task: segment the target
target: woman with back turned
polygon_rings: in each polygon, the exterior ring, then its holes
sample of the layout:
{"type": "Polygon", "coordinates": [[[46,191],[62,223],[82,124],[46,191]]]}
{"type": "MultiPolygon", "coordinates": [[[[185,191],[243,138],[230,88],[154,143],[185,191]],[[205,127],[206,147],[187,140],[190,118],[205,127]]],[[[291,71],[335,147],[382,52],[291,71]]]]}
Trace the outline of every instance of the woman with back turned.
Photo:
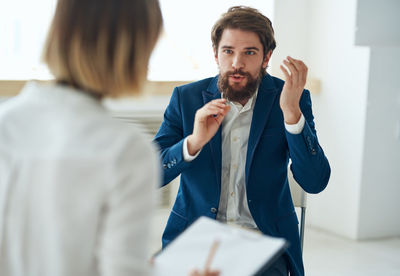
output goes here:
{"type": "Polygon", "coordinates": [[[18,96],[0,105],[0,276],[36,276],[145,275],[149,273],[147,248],[154,189],[160,180],[159,161],[151,144],[134,126],[123,124],[111,118],[101,103],[101,99],[139,93],[146,76],[149,57],[163,25],[158,0],[59,0],[44,50],[44,59],[55,78],[55,83],[45,85],[30,81],[18,96]]]}

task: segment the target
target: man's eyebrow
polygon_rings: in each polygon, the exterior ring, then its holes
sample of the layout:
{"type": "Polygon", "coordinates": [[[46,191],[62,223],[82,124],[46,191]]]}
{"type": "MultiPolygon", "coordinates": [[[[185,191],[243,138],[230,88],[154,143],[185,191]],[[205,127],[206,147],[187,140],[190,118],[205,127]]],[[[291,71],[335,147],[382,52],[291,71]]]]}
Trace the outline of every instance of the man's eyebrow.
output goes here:
{"type": "MultiPolygon", "coordinates": [[[[256,51],[260,51],[260,49],[259,48],[254,46],[249,46],[251,47],[245,47],[244,49],[247,51],[252,50],[256,51]]],[[[226,45],[221,46],[222,49],[234,49],[234,47],[232,46],[226,45]]]]}
{"type": "Polygon", "coordinates": [[[256,47],[248,47],[244,48],[247,50],[251,50],[260,51],[260,49],[256,47]]]}

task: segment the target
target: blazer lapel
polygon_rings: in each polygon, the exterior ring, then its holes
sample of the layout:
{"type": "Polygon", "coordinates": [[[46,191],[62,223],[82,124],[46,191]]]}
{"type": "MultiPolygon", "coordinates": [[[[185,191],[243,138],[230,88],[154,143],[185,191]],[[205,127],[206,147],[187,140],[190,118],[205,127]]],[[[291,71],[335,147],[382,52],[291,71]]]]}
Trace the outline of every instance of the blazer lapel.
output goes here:
{"type": "MultiPolygon", "coordinates": [[[[218,131],[210,141],[209,143],[210,145],[212,158],[214,166],[216,171],[218,187],[218,192],[220,193],[221,180],[222,160],[222,144],[221,139],[222,127],[219,127],[218,131]]],[[[218,89],[217,85],[218,77],[214,77],[216,78],[212,79],[207,90],[202,92],[204,105],[211,101],[215,99],[221,98],[221,94],[218,89]]]]}
{"type": "Polygon", "coordinates": [[[253,158],[255,150],[265,127],[265,125],[268,119],[273,105],[276,100],[279,100],[278,91],[274,85],[273,80],[271,76],[267,74],[263,79],[259,87],[258,93],[256,101],[254,108],[248,143],[248,147],[246,159],[245,175],[246,177],[246,186],[248,182],[249,171],[253,158]]]}

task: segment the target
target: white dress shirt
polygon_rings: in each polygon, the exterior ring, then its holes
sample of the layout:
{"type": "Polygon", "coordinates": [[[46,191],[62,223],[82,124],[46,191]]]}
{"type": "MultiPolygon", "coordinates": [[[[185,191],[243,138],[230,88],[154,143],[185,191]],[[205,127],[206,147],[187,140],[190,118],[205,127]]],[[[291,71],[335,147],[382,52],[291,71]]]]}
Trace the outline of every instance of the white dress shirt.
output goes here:
{"type": "Polygon", "coordinates": [[[247,202],[245,179],[245,165],[247,163],[242,161],[246,160],[248,141],[252,118],[254,105],[257,92],[252,98],[251,97],[243,107],[240,103],[232,102],[228,102],[231,108],[222,123],[222,168],[221,179],[222,185],[217,220],[231,224],[236,224],[248,228],[257,228],[255,223],[251,215],[247,202]]]}
{"type": "Polygon", "coordinates": [[[30,82],[17,97],[0,104],[0,276],[43,276],[144,275],[149,274],[147,249],[154,190],[160,179],[158,156],[150,142],[133,126],[113,120],[99,101],[80,91],[60,85],[41,85],[30,82]]]}
{"type": "MultiPolygon", "coordinates": [[[[227,103],[232,107],[222,122],[222,161],[221,184],[221,192],[219,206],[217,216],[217,220],[230,224],[235,224],[246,228],[253,229],[257,228],[248,206],[245,181],[245,170],[248,141],[253,113],[258,91],[251,97],[243,107],[240,103],[232,102],[227,103]]],[[[290,134],[299,134],[303,130],[305,119],[303,115],[300,116],[299,122],[293,125],[289,125],[285,123],[285,127],[290,134]]],[[[200,151],[193,156],[189,154],[187,147],[187,139],[184,140],[183,149],[184,160],[189,162],[193,160],[199,155],[200,151]]]]}

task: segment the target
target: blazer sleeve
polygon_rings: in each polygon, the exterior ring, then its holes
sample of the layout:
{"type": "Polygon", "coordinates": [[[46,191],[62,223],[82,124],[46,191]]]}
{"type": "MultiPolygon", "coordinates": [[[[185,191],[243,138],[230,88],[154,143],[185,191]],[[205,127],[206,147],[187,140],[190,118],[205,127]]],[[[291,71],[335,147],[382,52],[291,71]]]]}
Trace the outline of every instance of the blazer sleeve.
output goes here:
{"type": "Polygon", "coordinates": [[[180,101],[180,91],[178,87],[176,87],[173,92],[168,106],[164,114],[164,119],[156,135],[154,140],[159,147],[161,156],[163,175],[163,180],[162,185],[166,185],[179,175],[183,170],[190,166],[191,162],[186,162],[183,157],[183,144],[185,136],[184,137],[183,120],[182,109],[180,101]]]}
{"type": "Polygon", "coordinates": [[[318,193],[325,189],[329,180],[331,171],[329,163],[325,155],[323,150],[319,144],[315,128],[314,117],[312,113],[312,107],[310,93],[308,90],[304,90],[303,94],[300,100],[300,107],[305,119],[305,124],[301,133],[297,134],[292,134],[286,131],[286,135],[288,143],[290,157],[292,161],[291,168],[294,178],[305,191],[309,193],[318,193]]]}

